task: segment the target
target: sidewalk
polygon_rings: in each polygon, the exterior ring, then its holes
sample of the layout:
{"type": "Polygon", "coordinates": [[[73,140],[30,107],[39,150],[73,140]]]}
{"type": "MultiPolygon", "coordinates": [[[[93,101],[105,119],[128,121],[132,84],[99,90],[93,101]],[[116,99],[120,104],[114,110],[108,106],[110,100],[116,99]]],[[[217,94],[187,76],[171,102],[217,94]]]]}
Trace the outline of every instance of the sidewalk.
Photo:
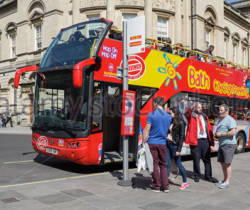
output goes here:
{"type": "MultiPolygon", "coordinates": [[[[50,210],[54,209],[63,210],[96,210],[100,209],[127,210],[166,210],[181,210],[186,209],[201,210],[216,209],[221,210],[230,209],[250,209],[250,179],[249,175],[250,171],[250,163],[249,165],[250,152],[235,155],[233,166],[233,174],[229,188],[224,190],[219,189],[215,184],[202,180],[198,183],[194,182],[191,177],[192,173],[192,161],[184,162],[190,185],[186,190],[179,190],[179,184],[181,184],[181,176],[177,177],[170,186],[170,193],[164,193],[163,192],[157,193],[151,192],[145,189],[151,184],[151,178],[147,172],[139,173],[134,169],[130,170],[130,177],[134,183],[134,187],[122,187],[117,185],[118,178],[121,178],[122,173],[118,171],[95,174],[84,175],[72,178],[68,178],[40,183],[27,184],[18,186],[11,186],[4,188],[0,183],[0,210],[12,210],[10,209],[25,210],[29,209],[38,210],[50,210]]],[[[213,177],[221,180],[222,176],[222,172],[215,156],[212,160],[213,172],[213,177]]],[[[204,171],[202,164],[201,170],[204,171]]]]}
{"type": "Polygon", "coordinates": [[[3,128],[0,128],[0,135],[3,134],[8,134],[13,135],[17,134],[20,135],[32,135],[32,131],[30,127],[25,127],[17,126],[11,127],[7,125],[7,127],[5,128],[1,127],[3,128]]]}

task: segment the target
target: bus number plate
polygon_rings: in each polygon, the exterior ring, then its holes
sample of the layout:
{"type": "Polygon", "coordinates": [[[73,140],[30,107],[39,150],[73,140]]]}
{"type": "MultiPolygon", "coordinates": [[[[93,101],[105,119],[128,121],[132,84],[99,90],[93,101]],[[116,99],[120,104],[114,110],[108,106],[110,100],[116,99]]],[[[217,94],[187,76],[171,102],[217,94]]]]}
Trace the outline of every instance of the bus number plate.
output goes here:
{"type": "Polygon", "coordinates": [[[49,153],[57,155],[58,154],[58,150],[53,149],[49,148],[46,148],[46,152],[49,153]]]}

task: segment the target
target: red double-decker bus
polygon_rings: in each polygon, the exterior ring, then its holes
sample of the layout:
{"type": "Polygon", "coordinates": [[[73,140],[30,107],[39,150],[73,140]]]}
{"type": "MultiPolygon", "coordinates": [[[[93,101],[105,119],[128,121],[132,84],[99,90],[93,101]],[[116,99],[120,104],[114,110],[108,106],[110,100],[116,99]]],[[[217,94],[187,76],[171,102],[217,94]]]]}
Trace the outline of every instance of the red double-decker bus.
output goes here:
{"type": "MultiPolygon", "coordinates": [[[[16,71],[15,84],[18,88],[19,78],[22,73],[29,71],[37,71],[35,87],[34,106],[34,114],[32,126],[32,144],[35,151],[41,154],[55,157],[86,165],[96,165],[122,161],[121,113],[122,101],[122,80],[117,78],[117,67],[122,67],[122,41],[107,38],[107,34],[111,27],[113,22],[103,19],[76,24],[61,30],[48,48],[39,66],[31,66],[16,71]]],[[[218,115],[218,106],[223,103],[229,104],[230,111],[234,112],[241,108],[246,116],[248,116],[250,79],[248,72],[237,71],[229,68],[191,59],[172,54],[165,53],[147,46],[144,53],[129,56],[128,65],[129,89],[136,92],[134,128],[134,135],[129,137],[129,160],[136,160],[138,148],[142,140],[142,130],[145,126],[147,114],[153,110],[153,99],[158,96],[164,97],[166,103],[165,109],[177,105],[182,112],[193,102],[199,100],[203,102],[204,110],[209,117],[211,123],[214,124],[218,115]]],[[[248,117],[237,120],[238,126],[237,137],[238,145],[237,152],[242,152],[245,147],[249,147],[249,126],[248,117]]],[[[183,144],[182,154],[190,154],[189,145],[183,144]]],[[[212,150],[217,151],[218,144],[212,150]]]]}

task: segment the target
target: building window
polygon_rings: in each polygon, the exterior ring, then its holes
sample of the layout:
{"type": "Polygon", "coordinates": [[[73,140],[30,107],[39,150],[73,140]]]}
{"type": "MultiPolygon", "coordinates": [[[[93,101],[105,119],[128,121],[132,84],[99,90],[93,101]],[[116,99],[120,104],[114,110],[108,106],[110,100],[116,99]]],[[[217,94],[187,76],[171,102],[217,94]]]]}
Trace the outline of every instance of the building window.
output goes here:
{"type": "Polygon", "coordinates": [[[100,15],[98,14],[94,15],[88,15],[87,17],[89,21],[94,20],[100,19],[100,15]]]}
{"type": "Polygon", "coordinates": [[[206,48],[208,48],[210,44],[210,37],[211,31],[208,29],[206,29],[206,48]]]}
{"type": "Polygon", "coordinates": [[[237,44],[233,45],[233,62],[236,63],[237,58],[236,53],[237,49],[237,45],[235,45],[237,44]]]}
{"type": "Polygon", "coordinates": [[[131,19],[137,17],[137,15],[135,14],[122,14],[122,21],[127,21],[125,20],[131,19]]]}
{"type": "Polygon", "coordinates": [[[227,59],[227,39],[224,39],[224,58],[227,59]]]}
{"type": "Polygon", "coordinates": [[[244,65],[246,65],[245,59],[246,61],[245,57],[246,59],[246,50],[245,47],[242,51],[242,65],[246,66],[244,65]]]}
{"type": "Polygon", "coordinates": [[[12,35],[10,35],[11,41],[11,58],[15,58],[16,56],[16,35],[14,34],[12,35]]]}
{"type": "Polygon", "coordinates": [[[38,50],[42,48],[42,29],[41,25],[37,25],[36,27],[35,25],[36,33],[36,50],[38,50]]]}
{"type": "Polygon", "coordinates": [[[157,22],[157,39],[160,41],[162,41],[163,38],[168,37],[168,19],[160,17],[158,17],[157,22]]]}

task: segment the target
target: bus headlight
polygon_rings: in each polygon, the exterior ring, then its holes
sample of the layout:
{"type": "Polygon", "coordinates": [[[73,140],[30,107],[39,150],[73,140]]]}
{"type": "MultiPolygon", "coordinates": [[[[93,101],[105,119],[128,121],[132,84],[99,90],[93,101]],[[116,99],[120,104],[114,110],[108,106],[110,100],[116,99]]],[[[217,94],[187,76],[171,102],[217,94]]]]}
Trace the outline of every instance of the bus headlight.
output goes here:
{"type": "Polygon", "coordinates": [[[72,147],[75,148],[76,144],[75,146],[75,143],[72,143],[72,147]]]}
{"type": "Polygon", "coordinates": [[[78,146],[76,147],[78,147],[82,146],[81,145],[78,141],[76,145],[78,146]]]}
{"type": "Polygon", "coordinates": [[[73,147],[71,145],[71,144],[69,144],[69,148],[73,147]]]}

